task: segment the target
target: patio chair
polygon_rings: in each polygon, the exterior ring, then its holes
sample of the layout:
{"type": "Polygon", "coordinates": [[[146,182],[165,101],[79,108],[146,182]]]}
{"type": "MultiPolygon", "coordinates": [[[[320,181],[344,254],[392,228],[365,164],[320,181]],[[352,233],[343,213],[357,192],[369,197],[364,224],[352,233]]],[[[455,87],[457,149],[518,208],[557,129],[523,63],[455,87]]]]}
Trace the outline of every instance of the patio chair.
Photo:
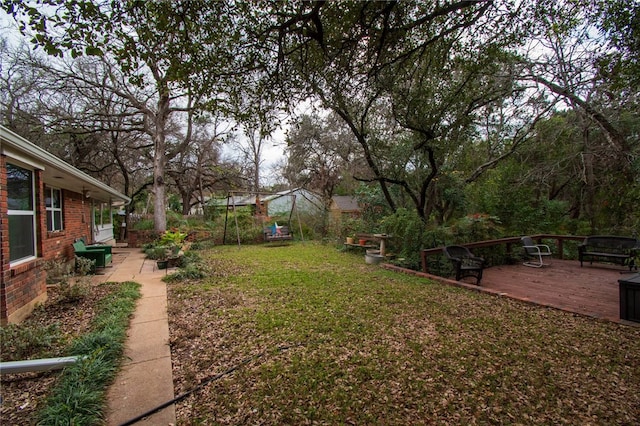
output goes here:
{"type": "Polygon", "coordinates": [[[465,247],[453,245],[444,247],[443,251],[446,256],[452,263],[456,272],[456,281],[460,281],[463,277],[476,277],[476,285],[480,285],[483,273],[485,262],[483,258],[475,256],[465,247]]]}
{"type": "Polygon", "coordinates": [[[79,239],[73,245],[75,255],[81,257],[96,261],[96,267],[105,267],[112,262],[112,247],[107,245],[101,246],[97,245],[85,246],[83,240],[79,239]]]}
{"type": "Polygon", "coordinates": [[[543,257],[550,256],[552,255],[551,251],[548,245],[539,244],[535,244],[531,238],[527,236],[521,238],[523,245],[524,254],[525,260],[522,264],[529,267],[534,267],[539,268],[543,266],[548,266],[551,264],[543,262],[543,257]]]}

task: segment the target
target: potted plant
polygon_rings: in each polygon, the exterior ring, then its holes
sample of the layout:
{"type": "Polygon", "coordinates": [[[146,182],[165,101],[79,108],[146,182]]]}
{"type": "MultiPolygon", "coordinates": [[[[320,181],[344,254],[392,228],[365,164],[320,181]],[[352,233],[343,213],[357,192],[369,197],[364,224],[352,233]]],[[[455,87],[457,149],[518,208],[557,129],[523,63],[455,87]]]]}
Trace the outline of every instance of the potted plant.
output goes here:
{"type": "Polygon", "coordinates": [[[187,234],[176,231],[166,231],[157,241],[145,250],[145,253],[149,259],[156,260],[159,269],[166,269],[169,267],[173,267],[178,266],[184,253],[183,250],[183,244],[187,234]]]}

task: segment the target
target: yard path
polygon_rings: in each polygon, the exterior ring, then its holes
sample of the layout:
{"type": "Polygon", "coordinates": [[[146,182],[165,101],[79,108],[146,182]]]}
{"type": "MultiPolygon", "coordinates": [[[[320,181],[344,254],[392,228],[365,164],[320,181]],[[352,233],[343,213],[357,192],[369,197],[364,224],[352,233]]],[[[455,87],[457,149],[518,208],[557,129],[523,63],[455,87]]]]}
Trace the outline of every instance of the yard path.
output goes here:
{"type": "MultiPolygon", "coordinates": [[[[155,262],[146,260],[141,249],[115,248],[113,266],[106,269],[103,274],[96,277],[98,281],[122,282],[133,281],[141,285],[141,297],[138,302],[128,330],[128,335],[125,345],[125,358],[120,370],[107,394],[107,408],[106,415],[107,425],[121,425],[173,399],[174,395],[167,309],[167,298],[166,285],[161,279],[166,271],[156,269],[155,262]]],[[[175,407],[173,404],[135,423],[139,425],[168,425],[176,423],[175,407]]]]}

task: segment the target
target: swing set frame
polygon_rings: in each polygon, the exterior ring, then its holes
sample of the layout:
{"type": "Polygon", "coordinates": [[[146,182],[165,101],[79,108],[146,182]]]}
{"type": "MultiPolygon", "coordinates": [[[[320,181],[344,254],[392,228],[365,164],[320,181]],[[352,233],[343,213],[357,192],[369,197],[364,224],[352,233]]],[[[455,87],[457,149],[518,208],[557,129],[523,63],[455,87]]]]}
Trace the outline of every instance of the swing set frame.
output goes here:
{"type": "MultiPolygon", "coordinates": [[[[234,222],[236,230],[236,237],[238,246],[241,246],[241,242],[238,221],[236,198],[237,196],[255,197],[256,212],[253,217],[262,219],[263,231],[268,218],[268,206],[263,207],[263,202],[266,198],[273,197],[290,197],[292,200],[288,218],[288,229],[291,229],[292,219],[294,211],[297,219],[300,235],[300,239],[304,241],[301,222],[296,204],[296,194],[287,194],[268,192],[242,191],[229,191],[227,194],[227,201],[226,205],[223,244],[226,244],[229,218],[228,218],[230,208],[234,214],[234,222]],[[265,211],[261,212],[264,207],[265,211]]],[[[267,238],[267,232],[264,232],[265,236],[265,242],[276,241],[291,240],[290,233],[288,238],[267,238]]]]}

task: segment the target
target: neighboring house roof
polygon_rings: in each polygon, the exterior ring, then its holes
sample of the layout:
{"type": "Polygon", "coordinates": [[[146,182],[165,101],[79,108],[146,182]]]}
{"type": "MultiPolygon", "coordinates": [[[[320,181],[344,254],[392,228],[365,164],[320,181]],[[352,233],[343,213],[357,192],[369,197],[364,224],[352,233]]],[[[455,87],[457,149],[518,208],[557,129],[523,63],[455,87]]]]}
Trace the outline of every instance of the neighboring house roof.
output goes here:
{"type": "Polygon", "coordinates": [[[347,212],[360,211],[360,207],[355,197],[349,196],[333,196],[332,198],[335,208],[338,210],[347,212]]]}
{"type": "Polygon", "coordinates": [[[38,169],[43,170],[43,180],[48,185],[80,193],[100,202],[110,202],[114,204],[128,204],[132,199],[72,166],[3,126],[0,126],[0,153],[38,169]]]}
{"type": "Polygon", "coordinates": [[[320,195],[312,191],[302,188],[295,188],[291,189],[278,192],[265,198],[265,200],[270,201],[279,198],[295,195],[296,197],[297,203],[306,202],[314,206],[319,209],[322,207],[322,203],[320,195]]]}
{"type": "Polygon", "coordinates": [[[257,196],[261,202],[270,202],[285,197],[296,196],[296,203],[300,203],[306,200],[309,203],[320,209],[322,204],[320,195],[302,188],[291,189],[272,193],[263,192],[265,193],[251,194],[251,191],[243,192],[237,192],[238,195],[234,195],[222,198],[212,198],[207,200],[207,204],[218,206],[235,205],[236,207],[247,206],[255,206],[257,196]]]}
{"type": "Polygon", "coordinates": [[[251,206],[256,204],[256,196],[239,196],[235,195],[230,197],[218,198],[206,198],[206,204],[213,206],[223,207],[230,206],[240,207],[247,206],[251,206]]]}

